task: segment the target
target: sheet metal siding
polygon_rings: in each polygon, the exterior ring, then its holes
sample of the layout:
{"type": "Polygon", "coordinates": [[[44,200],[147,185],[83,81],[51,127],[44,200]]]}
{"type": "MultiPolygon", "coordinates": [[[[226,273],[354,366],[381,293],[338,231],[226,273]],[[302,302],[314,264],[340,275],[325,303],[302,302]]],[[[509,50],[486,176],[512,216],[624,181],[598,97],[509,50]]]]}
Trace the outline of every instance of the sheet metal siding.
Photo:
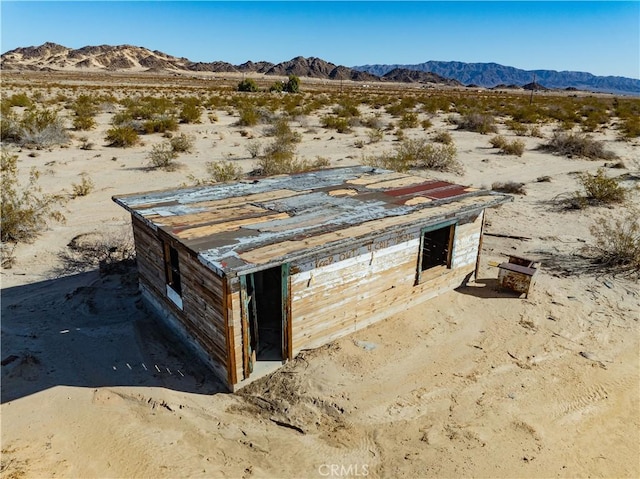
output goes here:
{"type": "Polygon", "coordinates": [[[180,325],[190,334],[221,368],[226,370],[227,354],[222,278],[193,258],[182,245],[174,244],[178,252],[182,291],[183,309],[181,310],[166,297],[166,283],[163,246],[162,240],[139,219],[133,218],[133,227],[140,281],[159,304],[181,323],[180,325]]]}
{"type": "Polygon", "coordinates": [[[445,273],[419,285],[415,285],[419,247],[419,236],[387,247],[297,273],[291,276],[293,331],[293,354],[298,353],[302,349],[316,347],[357,330],[396,312],[402,311],[413,304],[417,304],[460,285],[464,278],[474,270],[474,261],[468,261],[475,243],[476,255],[482,216],[477,216],[474,221],[458,226],[456,236],[459,247],[452,260],[453,267],[445,273]]]}

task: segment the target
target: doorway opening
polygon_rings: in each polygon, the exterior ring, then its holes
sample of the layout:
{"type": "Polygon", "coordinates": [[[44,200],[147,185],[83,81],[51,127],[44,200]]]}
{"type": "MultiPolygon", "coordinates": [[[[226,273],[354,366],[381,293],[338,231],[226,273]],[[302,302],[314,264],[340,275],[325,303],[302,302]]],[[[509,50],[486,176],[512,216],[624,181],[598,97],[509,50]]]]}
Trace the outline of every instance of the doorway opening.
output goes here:
{"type": "Polygon", "coordinates": [[[247,295],[249,299],[248,315],[250,334],[250,347],[255,361],[283,361],[283,316],[282,287],[282,271],[280,266],[273,268],[249,274],[247,284],[247,295]]]}

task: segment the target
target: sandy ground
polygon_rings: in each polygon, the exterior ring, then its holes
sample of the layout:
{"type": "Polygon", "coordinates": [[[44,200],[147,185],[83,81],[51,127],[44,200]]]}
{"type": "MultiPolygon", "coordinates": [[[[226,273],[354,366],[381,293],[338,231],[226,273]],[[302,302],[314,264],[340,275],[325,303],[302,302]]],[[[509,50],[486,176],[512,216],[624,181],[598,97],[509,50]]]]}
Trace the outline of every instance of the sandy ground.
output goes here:
{"type": "MultiPolygon", "coordinates": [[[[15,267],[2,271],[2,398],[1,403],[2,477],[640,477],[640,289],[634,280],[594,270],[579,249],[593,240],[588,228],[597,216],[618,216],[618,209],[594,208],[563,212],[553,206],[553,197],[577,189],[575,171],[594,171],[604,163],[555,156],[535,149],[543,140],[526,137],[527,150],[521,158],[499,155],[489,148],[487,136],[454,130],[440,115],[431,130],[448,129],[453,136],[465,174],[426,173],[431,176],[480,187],[499,181],[526,182],[527,195],[488,213],[488,233],[523,236],[523,240],[485,236],[477,281],[317,350],[306,351],[279,371],[234,395],[225,393],[209,371],[199,364],[146,312],[137,291],[134,269],[104,276],[95,270],[64,276],[55,273],[68,242],[81,232],[124,235],[130,218],[110,200],[111,195],[174,187],[204,173],[206,161],[234,158],[247,172],[253,168],[241,130],[249,130],[261,142],[264,127],[240,128],[232,125],[237,118],[220,111],[217,122],[180,127],[196,139],[194,152],[178,158],[183,167],[174,172],[146,170],[147,154],[160,135],[146,136],[144,145],[124,150],[105,147],[103,137],[112,114],[101,113],[98,128],[86,134],[96,146],[81,151],[78,138],[68,148],[17,152],[23,172],[36,165],[43,173],[41,183],[47,192],[68,189],[86,171],[97,185],[93,192],[66,204],[66,224],[54,224],[33,243],[17,247],[15,267]],[[512,253],[541,260],[541,273],[532,295],[527,300],[497,289],[497,269],[489,265],[512,253]],[[548,174],[551,182],[535,181],[548,174]]],[[[293,124],[304,135],[297,154],[308,159],[324,156],[335,166],[357,164],[364,155],[393,147],[390,133],[382,143],[356,148],[355,141],[367,138],[364,127],[346,136],[321,128],[316,115],[293,124]]],[[[623,159],[628,169],[607,170],[612,176],[639,172],[638,143],[617,141],[612,130],[595,134],[623,159]]],[[[638,203],[637,181],[625,182],[633,191],[631,201],[638,203]]],[[[408,135],[425,135],[420,128],[408,135]]]]}

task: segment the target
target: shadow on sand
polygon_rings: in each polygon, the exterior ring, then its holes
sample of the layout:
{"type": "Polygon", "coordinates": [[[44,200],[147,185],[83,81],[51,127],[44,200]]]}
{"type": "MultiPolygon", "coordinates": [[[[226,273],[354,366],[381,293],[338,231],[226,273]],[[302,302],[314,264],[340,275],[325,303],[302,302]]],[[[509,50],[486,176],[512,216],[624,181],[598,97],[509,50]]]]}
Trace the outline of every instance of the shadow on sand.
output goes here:
{"type": "Polygon", "coordinates": [[[523,295],[504,288],[500,286],[498,279],[494,278],[480,278],[475,281],[464,282],[462,285],[455,289],[456,292],[480,298],[497,298],[512,299],[521,297],[523,295]]]}
{"type": "Polygon", "coordinates": [[[91,388],[113,386],[159,387],[200,394],[210,394],[226,391],[208,368],[182,347],[180,342],[144,308],[137,287],[137,278],[134,267],[123,274],[101,275],[98,270],[1,290],[2,404],[56,386],[75,386],[91,388]]]}

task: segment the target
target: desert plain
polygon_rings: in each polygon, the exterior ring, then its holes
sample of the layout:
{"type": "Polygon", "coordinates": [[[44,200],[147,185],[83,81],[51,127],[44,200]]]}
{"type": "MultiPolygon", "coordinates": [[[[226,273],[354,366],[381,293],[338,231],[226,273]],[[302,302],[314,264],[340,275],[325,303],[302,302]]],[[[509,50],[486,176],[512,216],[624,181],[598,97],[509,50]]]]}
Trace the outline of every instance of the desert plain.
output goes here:
{"type": "MultiPolygon", "coordinates": [[[[594,262],[590,247],[598,242],[591,228],[598,219],[627,221],[640,196],[640,137],[623,138],[620,120],[613,113],[594,125],[582,121],[595,103],[612,112],[614,96],[577,92],[534,92],[301,80],[301,94],[236,92],[240,76],[227,77],[3,72],[2,98],[25,94],[34,104],[57,110],[70,138],[61,145],[36,146],[3,141],[10,155],[17,155],[18,179],[25,186],[31,168],[37,168],[43,194],[60,194],[65,222],[51,221],[31,241],[19,242],[2,270],[2,386],[1,425],[2,477],[243,477],[640,477],[640,291],[636,275],[594,262]],[[235,394],[227,394],[205,367],[158,325],[139,299],[135,267],[127,265],[106,270],[68,246],[76,238],[119,246],[130,243],[129,214],[112,202],[111,196],[211,182],[211,162],[222,162],[248,173],[258,168],[259,154],[252,158],[249,143],[264,151],[271,141],[269,121],[283,116],[300,141],[295,144],[295,158],[334,167],[365,163],[383,155],[392,156],[402,141],[450,137],[459,166],[454,172],[415,168],[412,173],[480,188],[510,182],[522,184],[513,201],[488,212],[478,277],[467,285],[321,348],[303,352],[286,366],[235,394]],[[127,148],[110,146],[105,138],[116,114],[145,96],[163,98],[194,97],[202,111],[197,122],[180,123],[174,132],[141,134],[139,142],[127,148]],[[528,299],[498,288],[496,264],[513,254],[541,261],[541,269],[528,299]],[[627,190],[625,202],[567,207],[585,172],[594,175],[599,169],[627,190]],[[541,148],[559,130],[587,134],[612,154],[606,160],[563,155],[541,148]],[[511,116],[490,109],[508,103],[548,111],[554,103],[581,113],[571,121],[542,117],[518,127],[511,116]],[[183,132],[192,146],[173,159],[171,168],[153,168],[149,159],[154,147],[183,132]],[[81,94],[99,98],[91,130],[74,129],[72,104],[81,94]],[[491,115],[498,132],[485,134],[460,128],[458,120],[471,110],[491,115]],[[523,154],[503,154],[489,142],[497,134],[523,143],[523,154]],[[324,118],[338,116],[355,105],[344,133],[328,126],[324,118]],[[246,102],[253,102],[259,114],[255,124],[239,124],[246,102]],[[81,195],[76,187],[85,177],[93,183],[81,195]]],[[[267,89],[274,79],[256,78],[259,86],[267,89]]],[[[29,107],[11,106],[12,113],[23,116],[29,107]]]]}

